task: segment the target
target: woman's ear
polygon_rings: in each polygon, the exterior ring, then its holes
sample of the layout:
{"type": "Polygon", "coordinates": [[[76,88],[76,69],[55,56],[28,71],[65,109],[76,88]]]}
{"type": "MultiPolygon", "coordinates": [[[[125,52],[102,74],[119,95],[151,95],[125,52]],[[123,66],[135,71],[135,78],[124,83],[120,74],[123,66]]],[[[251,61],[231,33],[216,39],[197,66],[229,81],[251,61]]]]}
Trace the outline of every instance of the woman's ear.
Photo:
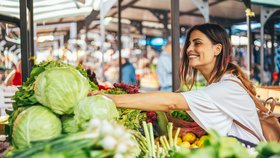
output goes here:
{"type": "Polygon", "coordinates": [[[216,43],[214,50],[215,48],[215,56],[217,56],[221,53],[222,49],[222,44],[218,43],[217,45],[216,43]]]}

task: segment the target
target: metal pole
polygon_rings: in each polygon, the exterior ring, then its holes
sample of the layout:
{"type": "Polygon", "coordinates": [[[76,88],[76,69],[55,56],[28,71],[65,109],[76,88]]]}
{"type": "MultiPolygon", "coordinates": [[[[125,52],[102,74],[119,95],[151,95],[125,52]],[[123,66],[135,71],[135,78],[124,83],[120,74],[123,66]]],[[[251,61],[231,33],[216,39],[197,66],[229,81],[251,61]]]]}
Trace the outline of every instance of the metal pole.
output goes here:
{"type": "Polygon", "coordinates": [[[122,67],[121,56],[122,45],[121,38],[122,33],[121,30],[121,26],[122,28],[121,23],[121,4],[122,0],[118,0],[118,42],[119,58],[119,82],[123,81],[122,80],[122,70],[121,65],[122,67]]]}
{"type": "Polygon", "coordinates": [[[271,24],[272,25],[271,28],[271,44],[272,42],[271,51],[271,58],[270,58],[272,66],[270,66],[274,69],[270,72],[273,72],[275,67],[274,57],[275,55],[275,48],[274,44],[275,40],[275,21],[272,21],[271,24]]]}
{"type": "Polygon", "coordinates": [[[168,12],[167,12],[163,14],[164,16],[163,20],[164,28],[164,38],[167,39],[168,39],[169,35],[170,35],[168,27],[168,19],[169,21],[168,16],[168,12]]]}
{"type": "Polygon", "coordinates": [[[104,7],[103,2],[100,8],[100,27],[101,41],[100,50],[102,54],[102,59],[101,63],[102,71],[102,80],[105,81],[105,74],[104,70],[105,72],[104,65],[104,57],[105,51],[104,53],[104,48],[103,44],[104,46],[105,36],[105,31],[104,16],[105,16],[104,13],[104,7]]]}
{"type": "Polygon", "coordinates": [[[36,52],[38,52],[37,47],[36,38],[37,40],[37,23],[35,22],[33,26],[34,28],[33,27],[34,32],[33,30],[34,35],[33,38],[34,36],[33,40],[34,38],[33,44],[34,42],[34,58],[36,56],[36,52]]]}
{"type": "MultiPolygon", "coordinates": [[[[25,82],[29,76],[31,69],[29,62],[31,50],[30,39],[30,19],[30,14],[27,4],[28,4],[27,1],[29,0],[20,0],[20,24],[21,48],[21,52],[22,70],[22,81],[25,82]]],[[[32,0],[30,0],[31,2],[32,4],[32,0]]]]}
{"type": "Polygon", "coordinates": [[[29,23],[30,29],[29,37],[30,47],[31,48],[30,51],[29,65],[31,69],[29,70],[31,71],[34,64],[35,57],[34,48],[34,24],[33,20],[34,22],[33,17],[33,0],[28,0],[27,6],[29,10],[29,15],[30,19],[29,23]]]}
{"type": "Polygon", "coordinates": [[[261,25],[261,44],[260,59],[261,73],[261,78],[260,76],[261,80],[261,83],[263,83],[263,73],[264,59],[264,25],[261,25]]]}
{"type": "Polygon", "coordinates": [[[248,55],[247,60],[247,66],[248,78],[250,78],[250,70],[252,66],[251,59],[251,52],[252,48],[251,50],[252,46],[251,48],[252,38],[251,23],[251,18],[250,16],[246,16],[246,20],[248,28],[247,31],[248,42],[247,51],[248,55]]]}
{"type": "Polygon", "coordinates": [[[261,71],[260,69],[261,75],[261,83],[263,83],[263,79],[264,75],[263,77],[264,61],[264,41],[265,43],[264,36],[264,27],[268,19],[278,10],[280,9],[276,8],[270,8],[263,6],[261,6],[260,23],[261,21],[261,49],[260,53],[261,51],[260,57],[261,55],[261,71]]]}
{"type": "Polygon", "coordinates": [[[171,3],[171,26],[172,52],[172,90],[174,91],[178,90],[180,86],[180,82],[178,73],[180,60],[180,55],[179,38],[180,34],[179,29],[180,31],[179,22],[179,0],[172,0],[171,3]]]}

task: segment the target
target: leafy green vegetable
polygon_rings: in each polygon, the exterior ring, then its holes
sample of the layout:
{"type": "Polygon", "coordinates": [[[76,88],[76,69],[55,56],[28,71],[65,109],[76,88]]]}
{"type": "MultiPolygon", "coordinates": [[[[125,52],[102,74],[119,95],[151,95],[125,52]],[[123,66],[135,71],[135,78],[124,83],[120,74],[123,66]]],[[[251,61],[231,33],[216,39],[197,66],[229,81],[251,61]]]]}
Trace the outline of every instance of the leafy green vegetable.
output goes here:
{"type": "Polygon", "coordinates": [[[171,114],[173,117],[185,120],[185,121],[192,122],[194,121],[186,111],[182,110],[174,110],[176,111],[172,111],[171,114]]]}
{"type": "Polygon", "coordinates": [[[252,158],[255,156],[250,155],[245,147],[242,146],[241,143],[234,138],[225,137],[221,137],[216,131],[212,130],[208,131],[209,134],[209,138],[206,139],[204,144],[204,148],[202,148],[198,150],[193,152],[190,157],[193,158],[204,157],[223,158],[227,158],[231,157],[238,158],[252,158]]]}
{"type": "Polygon", "coordinates": [[[30,158],[87,158],[89,157],[85,151],[81,149],[77,148],[79,149],[73,149],[62,152],[40,152],[31,156],[30,158]]]}
{"type": "Polygon", "coordinates": [[[13,129],[13,124],[15,121],[18,115],[23,111],[30,107],[31,106],[28,106],[24,107],[20,107],[17,109],[13,111],[10,111],[6,110],[8,115],[10,115],[9,118],[9,122],[6,126],[5,124],[5,134],[9,135],[8,136],[7,140],[10,141],[11,141],[12,131],[13,131],[12,127],[13,129]]]}
{"type": "Polygon", "coordinates": [[[167,130],[166,127],[168,124],[168,120],[166,116],[165,112],[157,112],[157,123],[160,137],[161,135],[165,135],[167,134],[167,130]]]}
{"type": "Polygon", "coordinates": [[[94,96],[90,96],[80,101],[77,107],[75,107],[74,112],[75,116],[74,117],[77,122],[77,123],[81,129],[83,129],[87,128],[87,125],[90,120],[94,118],[102,119],[107,120],[113,120],[118,118],[119,116],[119,114],[117,110],[115,105],[112,100],[102,95],[98,95],[94,96]]]}
{"type": "Polygon", "coordinates": [[[41,105],[40,104],[36,99],[34,95],[34,83],[39,74],[40,74],[45,71],[56,67],[68,67],[77,69],[80,73],[82,75],[85,77],[91,86],[92,89],[98,89],[98,86],[91,82],[87,76],[87,72],[80,66],[75,67],[60,61],[48,61],[46,62],[41,62],[40,64],[36,65],[33,66],[30,76],[31,77],[27,79],[27,81],[23,83],[22,87],[19,87],[19,89],[12,98],[15,102],[13,103],[13,107],[14,111],[7,111],[8,115],[10,116],[9,119],[9,123],[5,128],[5,133],[9,134],[8,140],[11,141],[11,138],[14,121],[19,113],[25,109],[31,106],[37,105],[41,105]]]}
{"type": "Polygon", "coordinates": [[[73,109],[78,104],[80,100],[84,99],[87,95],[90,92],[91,88],[86,78],[79,73],[76,69],[68,67],[60,67],[58,68],[53,68],[45,71],[38,76],[36,80],[34,85],[35,97],[40,103],[49,108],[56,114],[69,114],[73,113],[73,109]]]}
{"type": "Polygon", "coordinates": [[[17,107],[24,106],[28,106],[35,105],[39,104],[34,95],[34,83],[38,75],[47,70],[50,69],[57,67],[68,67],[77,69],[80,73],[82,75],[87,78],[87,80],[93,89],[98,89],[98,86],[91,82],[87,76],[87,74],[85,70],[80,66],[75,67],[71,65],[64,63],[60,61],[49,61],[47,62],[43,62],[37,65],[34,65],[30,74],[30,78],[25,82],[23,84],[12,98],[12,99],[16,101],[13,103],[13,107],[16,111],[17,107]]]}
{"type": "Polygon", "coordinates": [[[257,158],[274,158],[278,157],[279,158],[280,156],[280,144],[276,142],[271,142],[265,143],[267,142],[262,142],[256,147],[256,151],[257,150],[259,154],[258,154],[257,158]]]}
{"type": "MultiPolygon", "coordinates": [[[[118,111],[120,116],[118,120],[117,119],[118,123],[122,124],[129,129],[137,131],[142,127],[142,121],[144,121],[148,118],[147,117],[146,113],[140,110],[130,109],[123,108],[119,108],[118,111]]],[[[127,92],[122,88],[115,88],[117,87],[111,89],[105,90],[103,90],[101,91],[107,94],[127,94],[127,92]]]]}
{"type": "Polygon", "coordinates": [[[53,138],[61,134],[61,123],[58,117],[55,115],[48,109],[42,106],[32,106],[19,114],[14,123],[14,127],[12,136],[13,140],[13,144],[18,148],[22,149],[23,148],[30,147],[32,141],[42,140],[47,139],[53,138]]]}
{"type": "Polygon", "coordinates": [[[74,120],[74,116],[63,116],[61,120],[62,120],[62,127],[63,133],[69,134],[72,133],[77,133],[79,130],[79,128],[75,119],[74,120]]]}
{"type": "Polygon", "coordinates": [[[102,120],[94,119],[89,123],[89,127],[87,130],[73,134],[61,135],[57,137],[52,139],[33,142],[31,147],[27,149],[18,149],[10,152],[10,153],[4,156],[7,158],[46,158],[70,158],[74,157],[81,158],[95,158],[116,157],[120,156],[124,158],[133,158],[140,154],[139,148],[132,135],[124,128],[118,124],[114,122],[110,122],[106,120],[102,120]]]}
{"type": "Polygon", "coordinates": [[[147,115],[140,110],[125,109],[126,108],[122,109],[118,109],[120,116],[117,122],[122,124],[129,129],[138,131],[141,127],[142,121],[145,121],[147,119],[147,115]]]}

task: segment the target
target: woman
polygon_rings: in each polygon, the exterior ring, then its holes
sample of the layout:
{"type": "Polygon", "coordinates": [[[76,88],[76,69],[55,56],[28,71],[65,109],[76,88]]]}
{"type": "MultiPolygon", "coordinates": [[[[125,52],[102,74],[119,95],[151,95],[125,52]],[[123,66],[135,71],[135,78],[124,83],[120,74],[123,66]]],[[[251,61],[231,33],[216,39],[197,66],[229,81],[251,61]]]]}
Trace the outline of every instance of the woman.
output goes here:
{"type": "Polygon", "coordinates": [[[260,141],[254,136],[233,122],[233,120],[236,120],[252,130],[263,140],[265,140],[262,131],[255,106],[253,101],[244,88],[237,83],[227,80],[231,79],[242,83],[248,91],[255,95],[255,90],[251,83],[239,67],[230,62],[232,47],[230,43],[229,38],[225,30],[220,26],[216,24],[203,24],[192,27],[188,32],[182,53],[182,59],[179,73],[182,87],[184,83],[190,90],[194,84],[198,70],[204,77],[209,85],[205,89],[180,93],[168,92],[153,92],[129,95],[130,94],[120,95],[108,95],[115,103],[118,108],[131,108],[152,111],[186,110],[199,125],[206,130],[213,129],[217,130],[222,136],[233,136],[256,144],[260,141]]]}

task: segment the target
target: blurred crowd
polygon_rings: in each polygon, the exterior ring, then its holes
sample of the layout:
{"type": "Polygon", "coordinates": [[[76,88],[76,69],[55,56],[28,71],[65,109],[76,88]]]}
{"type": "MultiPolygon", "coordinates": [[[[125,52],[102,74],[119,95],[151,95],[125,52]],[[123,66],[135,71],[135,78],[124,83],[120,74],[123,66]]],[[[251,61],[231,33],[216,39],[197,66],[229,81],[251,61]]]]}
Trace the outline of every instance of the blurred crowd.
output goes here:
{"type": "MultiPolygon", "coordinates": [[[[98,82],[106,86],[112,86],[113,83],[119,82],[119,63],[121,63],[122,71],[122,82],[129,84],[138,85],[142,91],[153,91],[157,90],[166,91],[172,91],[172,58],[171,43],[169,40],[165,45],[159,48],[154,48],[150,46],[146,46],[145,49],[130,49],[128,48],[124,49],[119,53],[118,50],[112,47],[105,50],[103,55],[99,47],[87,51],[77,48],[74,52],[64,46],[58,50],[49,49],[42,58],[42,55],[37,58],[36,63],[38,63],[44,60],[60,60],[73,65],[82,65],[84,68],[96,73],[98,82]],[[121,60],[119,60],[119,54],[121,55],[121,60]]],[[[273,67],[271,60],[270,52],[266,53],[264,69],[263,75],[260,72],[260,61],[256,58],[252,60],[253,65],[249,73],[252,81],[259,84],[262,76],[263,78],[264,85],[272,85],[276,86],[279,85],[280,54],[280,49],[277,49],[275,55],[275,70],[273,67]]],[[[4,56],[1,56],[0,65],[0,84],[11,85],[21,85],[21,63],[19,58],[11,60],[4,56]]],[[[246,47],[233,47],[234,55],[232,60],[242,67],[246,70],[246,47]]],[[[202,78],[198,76],[199,81],[202,78]]]]}

